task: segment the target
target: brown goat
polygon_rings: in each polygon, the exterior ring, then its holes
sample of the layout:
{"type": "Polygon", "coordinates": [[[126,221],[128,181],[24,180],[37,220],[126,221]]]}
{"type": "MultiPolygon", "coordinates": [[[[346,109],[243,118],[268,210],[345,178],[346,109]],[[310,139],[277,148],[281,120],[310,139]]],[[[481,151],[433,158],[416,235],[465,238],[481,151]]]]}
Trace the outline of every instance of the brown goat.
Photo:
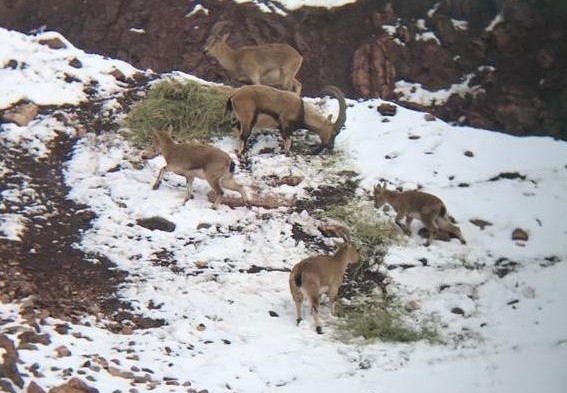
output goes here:
{"type": "Polygon", "coordinates": [[[249,199],[244,187],[233,179],[235,164],[227,153],[213,146],[195,141],[183,143],[177,143],[172,139],[170,131],[154,131],[153,136],[154,145],[152,150],[143,153],[141,158],[146,159],[152,158],[161,153],[166,161],[166,165],[162,167],[153,186],[154,190],[158,188],[166,172],[173,172],[186,178],[187,192],[185,201],[191,198],[193,193],[193,181],[195,177],[206,180],[215,192],[216,198],[213,207],[217,207],[224,193],[222,187],[239,192],[245,201],[249,199]]]}
{"type": "Polygon", "coordinates": [[[228,34],[221,36],[213,36],[206,43],[204,49],[205,53],[217,59],[221,66],[239,81],[255,84],[267,85],[293,91],[299,96],[302,84],[295,78],[302,64],[303,58],[299,52],[288,44],[281,44],[275,43],[241,47],[236,49],[231,48],[226,42],[228,34]]]}
{"type": "Polygon", "coordinates": [[[326,147],[331,151],[334,146],[334,141],[346,121],[346,103],[344,95],[337,87],[327,86],[322,90],[336,97],[339,103],[339,113],[334,123],[330,120],[331,116],[325,117],[312,105],[305,102],[298,96],[290,92],[280,90],[267,86],[254,86],[244,86],[236,90],[228,99],[226,103],[226,113],[233,113],[240,128],[240,144],[237,153],[242,154],[245,150],[247,140],[252,130],[257,123],[259,114],[271,116],[277,123],[283,138],[285,151],[289,152],[291,145],[291,135],[294,130],[300,128],[305,128],[317,134],[321,141],[321,145],[312,153],[316,154],[320,152],[326,147]]]}
{"type": "Polygon", "coordinates": [[[327,293],[330,303],[331,314],[335,316],[336,300],[339,289],[342,283],[344,274],[349,264],[357,263],[359,258],[359,253],[353,245],[347,242],[342,244],[333,256],[320,255],[306,258],[294,266],[291,271],[289,278],[289,284],[291,293],[296,309],[296,320],[298,325],[302,321],[301,308],[304,297],[308,298],[310,306],[310,311],[314,321],[317,333],[322,334],[322,330],[319,318],[319,303],[321,294],[327,293]]]}
{"type": "Polygon", "coordinates": [[[429,237],[425,244],[428,247],[437,234],[438,229],[444,230],[452,234],[458,238],[462,244],[467,244],[459,228],[451,223],[445,204],[437,197],[431,194],[419,191],[407,191],[401,192],[388,190],[384,187],[377,185],[374,188],[374,206],[379,209],[383,204],[387,203],[392,206],[397,213],[395,220],[396,224],[401,227],[408,236],[411,235],[410,224],[414,218],[421,220],[429,232],[429,237]],[[406,221],[405,226],[401,221],[405,216],[406,221]]]}

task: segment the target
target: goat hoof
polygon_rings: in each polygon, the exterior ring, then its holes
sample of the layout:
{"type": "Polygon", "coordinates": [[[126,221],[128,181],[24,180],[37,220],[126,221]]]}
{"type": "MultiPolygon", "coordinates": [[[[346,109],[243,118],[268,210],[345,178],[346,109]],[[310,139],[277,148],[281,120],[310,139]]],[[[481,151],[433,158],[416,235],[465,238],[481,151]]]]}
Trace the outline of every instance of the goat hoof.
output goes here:
{"type": "Polygon", "coordinates": [[[316,328],[316,332],[319,334],[323,334],[323,332],[321,326],[317,326],[316,328]]]}
{"type": "Polygon", "coordinates": [[[302,319],[296,319],[296,326],[297,326],[301,323],[302,319]]]}
{"type": "Polygon", "coordinates": [[[460,241],[462,245],[466,245],[468,243],[464,240],[462,240],[460,241]]]}

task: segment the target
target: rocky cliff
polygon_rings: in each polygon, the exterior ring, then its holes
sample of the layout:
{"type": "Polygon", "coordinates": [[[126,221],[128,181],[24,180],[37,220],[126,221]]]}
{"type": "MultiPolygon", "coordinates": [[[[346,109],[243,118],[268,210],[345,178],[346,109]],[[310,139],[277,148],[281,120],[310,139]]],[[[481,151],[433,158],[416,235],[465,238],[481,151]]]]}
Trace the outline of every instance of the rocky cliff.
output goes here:
{"type": "Polygon", "coordinates": [[[0,26],[28,33],[38,29],[58,30],[80,48],[127,61],[140,68],[150,68],[158,72],[180,70],[214,81],[227,81],[227,75],[215,60],[204,55],[201,49],[218,21],[234,22],[222,33],[230,33],[228,42],[234,46],[271,42],[288,42],[303,54],[304,62],[299,74],[306,95],[317,94],[324,84],[336,84],[352,98],[379,97],[400,102],[404,105],[423,108],[425,103],[407,101],[396,87],[396,82],[402,80],[417,84],[428,90],[446,89],[455,84],[467,88],[442,102],[429,102],[425,109],[448,121],[523,135],[549,135],[567,140],[567,28],[563,22],[567,14],[567,5],[558,0],[433,0],[363,0],[333,9],[306,7],[291,11],[272,1],[259,2],[273,12],[263,12],[253,3],[236,4],[231,1],[119,0],[113,1],[77,0],[0,0],[0,26]]]}

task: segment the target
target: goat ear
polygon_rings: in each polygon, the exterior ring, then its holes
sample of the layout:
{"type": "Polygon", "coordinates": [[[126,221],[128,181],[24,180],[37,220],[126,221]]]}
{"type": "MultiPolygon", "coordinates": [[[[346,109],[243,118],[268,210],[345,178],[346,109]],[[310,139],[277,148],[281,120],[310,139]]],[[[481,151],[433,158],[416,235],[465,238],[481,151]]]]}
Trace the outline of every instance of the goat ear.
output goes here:
{"type": "Polygon", "coordinates": [[[170,124],[169,124],[166,130],[167,135],[171,137],[173,132],[173,126],[170,124]]]}

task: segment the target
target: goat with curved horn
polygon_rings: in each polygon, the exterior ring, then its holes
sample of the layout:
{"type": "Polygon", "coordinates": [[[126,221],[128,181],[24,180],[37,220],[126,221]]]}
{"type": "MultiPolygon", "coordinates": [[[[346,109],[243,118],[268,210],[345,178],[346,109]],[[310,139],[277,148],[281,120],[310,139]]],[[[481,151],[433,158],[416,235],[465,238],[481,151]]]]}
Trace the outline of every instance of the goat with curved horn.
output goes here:
{"type": "Polygon", "coordinates": [[[302,85],[296,78],[303,61],[302,55],[295,49],[288,44],[274,43],[246,46],[234,49],[226,42],[229,34],[219,35],[223,27],[231,23],[225,22],[218,22],[211,30],[211,36],[207,41],[204,47],[204,53],[217,59],[221,66],[225,69],[237,80],[258,85],[262,84],[279,88],[300,94],[302,85]]]}
{"type": "Polygon", "coordinates": [[[317,134],[321,141],[321,145],[312,152],[317,155],[325,148],[333,150],[336,137],[346,122],[346,101],[343,93],[336,86],[327,86],[322,90],[334,96],[339,102],[339,113],[334,124],[329,117],[325,117],[312,105],[306,102],[293,93],[276,89],[268,86],[244,86],[236,90],[228,99],[226,105],[226,112],[232,112],[240,128],[240,144],[237,153],[242,154],[245,150],[247,140],[252,130],[257,123],[258,115],[263,114],[271,116],[277,123],[283,137],[285,151],[289,152],[291,145],[291,135],[294,130],[301,128],[305,128],[317,134]]]}

